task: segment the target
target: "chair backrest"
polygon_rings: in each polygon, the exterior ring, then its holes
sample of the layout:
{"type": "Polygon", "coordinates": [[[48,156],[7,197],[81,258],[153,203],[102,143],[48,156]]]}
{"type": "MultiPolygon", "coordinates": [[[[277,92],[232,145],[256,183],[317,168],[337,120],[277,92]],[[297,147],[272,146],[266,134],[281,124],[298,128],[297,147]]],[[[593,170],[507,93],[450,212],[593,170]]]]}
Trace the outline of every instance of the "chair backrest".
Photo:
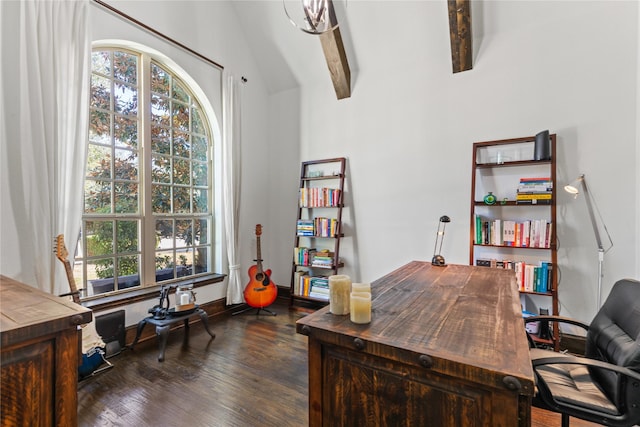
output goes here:
{"type": "MultiPolygon", "coordinates": [[[[586,344],[586,356],[640,372],[640,281],[629,279],[622,279],[615,283],[608,297],[589,327],[586,344]]],[[[592,374],[608,396],[612,397],[617,406],[624,405],[629,392],[638,394],[638,389],[632,390],[632,385],[625,381],[621,381],[616,374],[592,370],[592,374]]]]}

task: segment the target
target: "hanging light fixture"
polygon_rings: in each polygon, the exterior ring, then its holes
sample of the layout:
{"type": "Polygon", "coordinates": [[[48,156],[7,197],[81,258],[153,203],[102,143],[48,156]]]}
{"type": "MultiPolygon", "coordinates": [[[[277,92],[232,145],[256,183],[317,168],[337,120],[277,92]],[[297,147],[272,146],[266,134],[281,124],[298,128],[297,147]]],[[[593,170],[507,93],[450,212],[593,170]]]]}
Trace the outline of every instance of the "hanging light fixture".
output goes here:
{"type": "Polygon", "coordinates": [[[333,30],[339,26],[339,21],[344,18],[346,11],[346,0],[283,0],[284,10],[291,23],[297,28],[307,33],[317,35],[333,30]]]}

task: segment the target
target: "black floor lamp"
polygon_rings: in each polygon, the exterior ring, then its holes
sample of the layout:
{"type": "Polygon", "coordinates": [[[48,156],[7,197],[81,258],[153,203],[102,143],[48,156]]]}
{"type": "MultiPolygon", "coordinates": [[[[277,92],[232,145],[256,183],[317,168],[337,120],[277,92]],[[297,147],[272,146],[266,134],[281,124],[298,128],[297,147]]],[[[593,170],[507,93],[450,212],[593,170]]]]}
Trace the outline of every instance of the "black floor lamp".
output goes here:
{"type": "Polygon", "coordinates": [[[577,198],[580,192],[577,185],[581,185],[584,191],[585,198],[590,219],[594,232],[598,249],[598,258],[599,262],[598,269],[598,279],[597,310],[600,310],[601,304],[602,292],[601,294],[602,285],[603,269],[604,255],[613,245],[611,237],[592,196],[588,189],[584,173],[570,184],[565,186],[564,189],[569,193],[574,195],[574,198],[577,198]],[[594,212],[594,204],[603,228],[609,241],[609,247],[605,250],[603,246],[602,240],[594,212]]]}

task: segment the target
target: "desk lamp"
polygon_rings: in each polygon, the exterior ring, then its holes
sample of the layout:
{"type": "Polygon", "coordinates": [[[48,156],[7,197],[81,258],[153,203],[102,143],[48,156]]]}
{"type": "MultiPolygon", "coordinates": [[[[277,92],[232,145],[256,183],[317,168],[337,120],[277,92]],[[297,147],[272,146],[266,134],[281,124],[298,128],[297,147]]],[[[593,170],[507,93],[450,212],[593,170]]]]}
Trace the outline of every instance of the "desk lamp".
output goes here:
{"type": "Polygon", "coordinates": [[[438,227],[434,249],[434,254],[432,260],[432,265],[437,266],[446,266],[445,258],[440,254],[442,245],[444,239],[444,235],[446,224],[450,222],[450,218],[446,215],[442,215],[439,220],[438,227]],[[438,245],[438,241],[440,241],[439,247],[438,245]]]}

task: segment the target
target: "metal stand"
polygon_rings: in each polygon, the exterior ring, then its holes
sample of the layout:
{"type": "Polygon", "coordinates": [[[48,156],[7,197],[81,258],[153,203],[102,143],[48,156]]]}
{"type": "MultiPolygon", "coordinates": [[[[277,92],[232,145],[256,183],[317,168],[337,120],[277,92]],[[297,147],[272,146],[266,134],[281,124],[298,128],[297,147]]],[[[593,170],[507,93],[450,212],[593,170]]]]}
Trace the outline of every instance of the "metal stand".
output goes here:
{"type": "Polygon", "coordinates": [[[266,308],[262,307],[260,308],[248,307],[237,312],[233,312],[232,315],[233,316],[241,314],[251,310],[257,309],[256,314],[256,315],[260,315],[260,311],[264,311],[273,316],[277,315],[278,314],[266,308]]]}
{"type": "MultiPolygon", "coordinates": [[[[604,254],[605,252],[595,216],[593,206],[594,200],[592,200],[592,196],[589,191],[584,175],[582,175],[581,180],[584,190],[589,216],[591,221],[595,236],[598,249],[599,260],[598,271],[598,277],[597,304],[596,311],[598,311],[601,307],[602,292],[601,291],[602,286],[604,254]]],[[[612,246],[613,244],[602,219],[600,218],[612,246]]]]}

